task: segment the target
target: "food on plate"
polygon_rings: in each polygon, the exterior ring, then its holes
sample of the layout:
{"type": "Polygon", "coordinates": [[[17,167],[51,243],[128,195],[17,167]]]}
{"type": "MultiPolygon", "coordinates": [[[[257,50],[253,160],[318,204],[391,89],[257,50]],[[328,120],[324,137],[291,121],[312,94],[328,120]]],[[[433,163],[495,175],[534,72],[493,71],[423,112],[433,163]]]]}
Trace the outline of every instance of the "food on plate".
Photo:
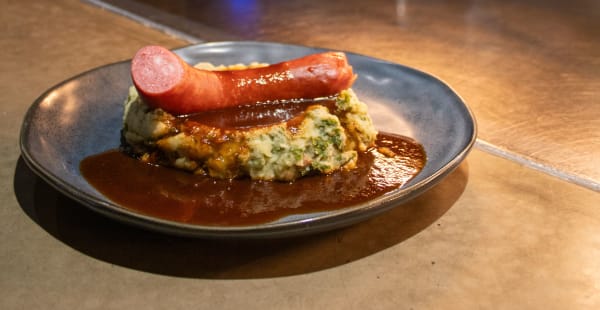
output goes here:
{"type": "Polygon", "coordinates": [[[272,65],[257,63],[214,66],[206,62],[190,67],[170,51],[157,47],[142,48],[134,59],[131,73],[134,83],[125,102],[121,135],[123,147],[87,157],[80,163],[80,172],[91,185],[118,205],[138,213],[162,219],[190,224],[214,226],[244,226],[276,221],[287,216],[305,213],[327,212],[370,202],[403,186],[421,171],[427,161],[423,146],[413,139],[392,133],[377,132],[368,113],[367,105],[361,101],[351,87],[356,77],[342,53],[322,53],[272,65]]]}
{"type": "Polygon", "coordinates": [[[145,162],[172,167],[221,179],[230,179],[248,176],[252,179],[265,180],[293,181],[303,176],[315,174],[328,174],[341,169],[352,169],[356,167],[359,152],[365,152],[374,145],[377,135],[365,103],[361,102],[351,88],[355,76],[343,53],[331,52],[311,55],[272,65],[237,66],[233,67],[200,69],[188,65],[176,55],[161,47],[151,46],[140,49],[132,61],[132,77],[134,84],[125,103],[122,134],[123,143],[127,151],[145,162]]]}

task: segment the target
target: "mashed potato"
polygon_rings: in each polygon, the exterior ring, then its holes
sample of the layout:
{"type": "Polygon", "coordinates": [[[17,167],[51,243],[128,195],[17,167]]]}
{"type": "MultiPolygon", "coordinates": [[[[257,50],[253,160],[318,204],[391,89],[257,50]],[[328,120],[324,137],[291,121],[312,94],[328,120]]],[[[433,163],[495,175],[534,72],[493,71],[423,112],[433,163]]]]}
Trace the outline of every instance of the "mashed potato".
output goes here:
{"type": "Polygon", "coordinates": [[[307,107],[292,127],[286,122],[260,127],[240,129],[227,129],[195,123],[193,125],[160,109],[151,109],[139,97],[133,86],[125,103],[122,136],[125,148],[140,159],[151,163],[165,165],[200,174],[206,174],[216,178],[234,178],[248,176],[253,179],[266,180],[291,181],[308,174],[326,174],[341,169],[351,169],[355,167],[359,152],[364,152],[374,144],[377,133],[368,114],[367,106],[359,100],[351,89],[343,91],[335,98],[335,109],[331,112],[328,107],[316,103],[307,107]]]}

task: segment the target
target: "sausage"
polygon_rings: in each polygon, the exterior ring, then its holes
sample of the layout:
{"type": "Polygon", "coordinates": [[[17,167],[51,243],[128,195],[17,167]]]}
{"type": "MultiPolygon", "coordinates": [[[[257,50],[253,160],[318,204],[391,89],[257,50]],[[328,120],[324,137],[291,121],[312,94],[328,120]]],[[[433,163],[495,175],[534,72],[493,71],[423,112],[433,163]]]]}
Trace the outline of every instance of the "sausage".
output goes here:
{"type": "Polygon", "coordinates": [[[141,97],[150,107],[159,108],[176,115],[182,115],[259,102],[294,99],[311,99],[333,95],[350,87],[356,78],[348,62],[345,54],[340,52],[328,52],[310,55],[260,68],[224,71],[213,71],[197,69],[187,64],[179,56],[161,46],[147,46],[140,49],[132,60],[131,71],[133,83],[141,97]]]}

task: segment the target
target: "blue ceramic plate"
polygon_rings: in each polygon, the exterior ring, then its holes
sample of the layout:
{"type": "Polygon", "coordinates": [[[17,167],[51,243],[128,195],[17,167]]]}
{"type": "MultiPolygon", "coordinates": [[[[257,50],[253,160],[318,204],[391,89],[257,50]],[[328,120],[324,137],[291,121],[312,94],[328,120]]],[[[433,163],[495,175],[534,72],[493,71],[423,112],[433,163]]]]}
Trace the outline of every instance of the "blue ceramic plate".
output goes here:
{"type": "MultiPolygon", "coordinates": [[[[33,171],[61,192],[95,211],[119,220],[153,230],[180,235],[206,237],[247,237],[251,238],[292,236],[319,232],[349,225],[366,219],[397,206],[430,188],[459,165],[471,149],[476,137],[476,127],[473,115],[462,99],[445,84],[431,75],[400,65],[348,52],[349,60],[358,76],[353,88],[360,98],[369,105],[369,111],[378,130],[404,135],[413,138],[423,145],[428,156],[426,166],[414,179],[397,190],[368,202],[336,211],[302,214],[286,217],[270,223],[240,227],[218,227],[195,225],[169,221],[136,213],[114,203],[93,188],[80,174],[79,163],[84,157],[119,147],[123,105],[130,84],[130,61],[107,65],[81,74],[50,89],[34,102],[26,115],[21,131],[21,149],[23,157],[33,171]]],[[[255,42],[222,42],[189,46],[175,51],[189,63],[208,62],[217,64],[248,63],[255,61],[273,63],[323,51],[322,49],[284,44],[255,42]]]]}

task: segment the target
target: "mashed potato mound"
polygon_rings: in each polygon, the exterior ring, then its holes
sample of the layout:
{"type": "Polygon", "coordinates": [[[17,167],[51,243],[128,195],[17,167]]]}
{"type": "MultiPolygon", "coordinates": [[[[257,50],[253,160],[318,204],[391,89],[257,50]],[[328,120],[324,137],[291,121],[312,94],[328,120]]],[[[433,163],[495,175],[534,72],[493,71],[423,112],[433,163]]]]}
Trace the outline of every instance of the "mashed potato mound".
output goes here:
{"type": "MultiPolygon", "coordinates": [[[[262,180],[292,181],[302,176],[314,174],[327,174],[340,169],[351,169],[355,167],[359,152],[363,152],[374,145],[377,133],[368,114],[367,106],[357,98],[356,94],[350,89],[341,92],[335,99],[335,108],[332,112],[326,106],[316,103],[307,107],[293,126],[288,126],[288,121],[267,126],[239,129],[226,129],[195,123],[191,124],[160,109],[152,109],[140,99],[134,87],[131,87],[125,104],[122,134],[123,144],[126,150],[142,160],[151,163],[169,166],[199,174],[204,174],[217,178],[234,178],[248,176],[253,179],[262,180]]],[[[228,67],[215,68],[202,63],[202,68],[223,69],[232,69],[228,67]]],[[[242,69],[244,65],[235,65],[242,69]]]]}

